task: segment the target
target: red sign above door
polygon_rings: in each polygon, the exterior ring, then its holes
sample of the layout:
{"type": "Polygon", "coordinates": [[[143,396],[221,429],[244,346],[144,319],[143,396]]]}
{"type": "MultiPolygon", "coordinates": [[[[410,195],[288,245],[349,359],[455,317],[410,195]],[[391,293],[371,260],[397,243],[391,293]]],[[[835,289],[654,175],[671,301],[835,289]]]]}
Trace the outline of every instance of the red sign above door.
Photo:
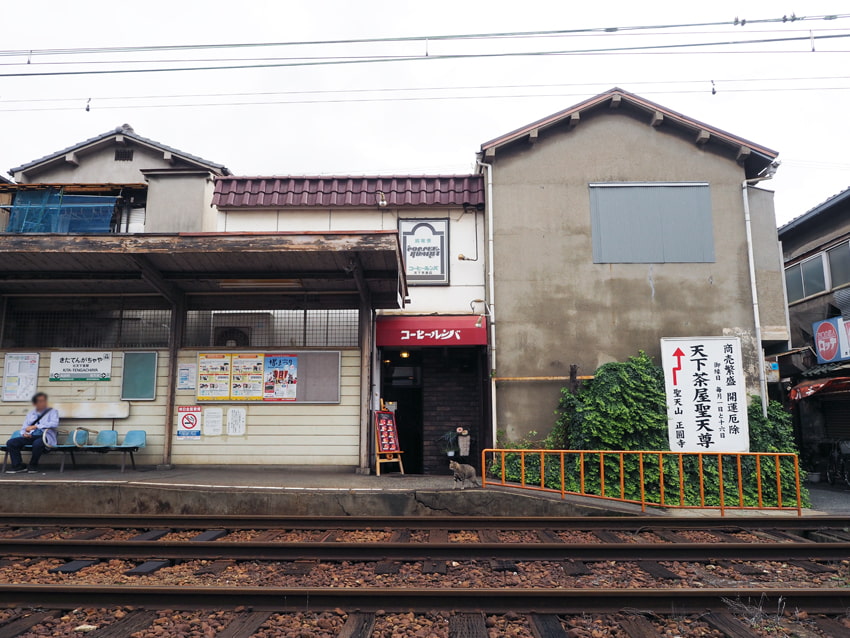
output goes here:
{"type": "Polygon", "coordinates": [[[486,320],[479,315],[465,315],[461,316],[404,316],[378,317],[376,327],[376,340],[377,346],[413,347],[418,346],[464,346],[487,345],[488,341],[487,336],[486,320]]]}

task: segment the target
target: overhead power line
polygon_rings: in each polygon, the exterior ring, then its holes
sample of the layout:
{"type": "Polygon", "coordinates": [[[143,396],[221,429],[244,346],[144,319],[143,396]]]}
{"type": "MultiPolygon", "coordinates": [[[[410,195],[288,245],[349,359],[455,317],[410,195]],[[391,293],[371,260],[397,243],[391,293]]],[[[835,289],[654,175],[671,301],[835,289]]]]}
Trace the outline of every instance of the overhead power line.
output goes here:
{"type": "Polygon", "coordinates": [[[741,40],[682,43],[675,44],[564,50],[453,54],[424,55],[311,61],[229,65],[119,69],[94,69],[71,71],[53,71],[0,73],[0,77],[32,77],[98,75],[227,70],[238,70],[272,68],[329,66],[358,64],[444,60],[508,58],[517,57],[574,56],[602,54],[611,54],[660,53],[674,50],[754,44],[769,44],[800,41],[810,42],[849,38],[850,34],[838,34],[783,37],[741,40]]]}
{"type": "Polygon", "coordinates": [[[849,13],[808,16],[785,15],[778,17],[750,19],[735,19],[722,21],[668,24],[594,27],[571,29],[473,33],[469,34],[438,34],[410,36],[271,42],[183,44],[131,46],[90,47],[0,50],[0,56],[29,56],[92,54],[138,52],[173,51],[270,47],[361,44],[491,39],[559,36],[586,33],[617,33],[634,31],[689,28],[726,27],[741,27],[754,24],[783,24],[800,22],[831,21],[850,17],[849,13]]]}

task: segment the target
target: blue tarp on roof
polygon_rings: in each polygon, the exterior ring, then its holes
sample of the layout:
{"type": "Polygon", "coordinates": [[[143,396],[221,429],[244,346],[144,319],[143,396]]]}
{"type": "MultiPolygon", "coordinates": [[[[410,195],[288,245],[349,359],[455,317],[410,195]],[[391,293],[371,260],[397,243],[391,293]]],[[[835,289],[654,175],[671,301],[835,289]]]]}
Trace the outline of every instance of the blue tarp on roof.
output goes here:
{"type": "Polygon", "coordinates": [[[37,191],[21,191],[16,194],[6,232],[23,233],[109,233],[117,196],[65,195],[56,190],[48,189],[37,191]]]}

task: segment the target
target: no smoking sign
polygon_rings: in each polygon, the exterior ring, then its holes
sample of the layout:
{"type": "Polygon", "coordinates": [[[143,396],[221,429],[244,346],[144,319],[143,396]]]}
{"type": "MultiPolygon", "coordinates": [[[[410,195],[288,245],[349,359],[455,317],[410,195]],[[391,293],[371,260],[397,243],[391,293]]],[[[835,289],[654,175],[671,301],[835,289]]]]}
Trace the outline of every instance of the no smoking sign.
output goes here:
{"type": "Polygon", "coordinates": [[[197,438],[201,437],[201,421],[200,414],[203,409],[199,406],[177,406],[179,421],[177,431],[177,437],[186,439],[197,438]]]}

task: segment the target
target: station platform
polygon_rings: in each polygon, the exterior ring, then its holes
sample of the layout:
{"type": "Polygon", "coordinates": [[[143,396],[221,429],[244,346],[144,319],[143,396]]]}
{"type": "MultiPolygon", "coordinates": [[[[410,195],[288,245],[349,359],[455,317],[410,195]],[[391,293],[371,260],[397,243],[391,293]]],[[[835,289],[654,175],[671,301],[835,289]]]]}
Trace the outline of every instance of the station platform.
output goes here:
{"type": "Polygon", "coordinates": [[[99,466],[68,469],[62,474],[53,468],[38,474],[0,475],[0,487],[4,495],[0,502],[0,513],[201,515],[378,516],[570,516],[641,515],[640,507],[579,497],[562,500],[559,496],[492,487],[455,489],[453,477],[391,474],[379,476],[356,474],[352,472],[273,466],[183,466],[171,469],[140,468],[123,473],[112,467],[99,466]]]}

